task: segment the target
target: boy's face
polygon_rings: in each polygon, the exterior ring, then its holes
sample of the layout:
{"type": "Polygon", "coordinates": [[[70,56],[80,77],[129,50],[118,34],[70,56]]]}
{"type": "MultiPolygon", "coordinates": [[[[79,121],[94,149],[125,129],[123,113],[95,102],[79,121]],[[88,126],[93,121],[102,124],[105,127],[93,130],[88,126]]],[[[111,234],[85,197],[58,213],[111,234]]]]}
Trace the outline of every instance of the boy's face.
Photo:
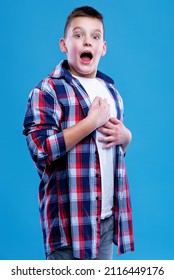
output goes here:
{"type": "Polygon", "coordinates": [[[102,23],[99,19],[87,17],[75,17],[71,22],[67,29],[66,36],[60,40],[60,47],[62,51],[66,53],[70,69],[70,72],[74,75],[90,78],[94,78],[96,75],[98,64],[101,56],[104,56],[106,52],[106,43],[103,38],[104,32],[102,23]]]}

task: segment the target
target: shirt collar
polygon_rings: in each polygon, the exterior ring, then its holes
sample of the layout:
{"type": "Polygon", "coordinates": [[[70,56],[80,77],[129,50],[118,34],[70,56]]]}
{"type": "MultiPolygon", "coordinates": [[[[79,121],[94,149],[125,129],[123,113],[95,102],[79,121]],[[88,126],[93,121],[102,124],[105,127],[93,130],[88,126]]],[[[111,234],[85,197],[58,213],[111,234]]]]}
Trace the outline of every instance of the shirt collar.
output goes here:
{"type": "MultiPolygon", "coordinates": [[[[49,75],[50,77],[59,79],[64,77],[67,80],[71,82],[73,78],[73,77],[69,71],[68,69],[69,69],[68,61],[66,60],[61,61],[54,69],[53,72],[49,75]]],[[[105,74],[98,70],[97,73],[96,77],[97,77],[103,80],[108,83],[114,84],[114,82],[112,78],[111,78],[105,74]]]]}

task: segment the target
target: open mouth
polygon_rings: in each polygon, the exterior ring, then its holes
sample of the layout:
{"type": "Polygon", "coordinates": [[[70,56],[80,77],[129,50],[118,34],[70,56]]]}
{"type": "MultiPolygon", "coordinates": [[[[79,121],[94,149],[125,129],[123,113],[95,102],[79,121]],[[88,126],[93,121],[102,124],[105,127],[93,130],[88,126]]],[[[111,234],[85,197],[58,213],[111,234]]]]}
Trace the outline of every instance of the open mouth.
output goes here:
{"type": "Polygon", "coordinates": [[[91,61],[93,57],[92,53],[90,52],[83,52],[80,56],[80,57],[84,63],[87,63],[91,61]]]}

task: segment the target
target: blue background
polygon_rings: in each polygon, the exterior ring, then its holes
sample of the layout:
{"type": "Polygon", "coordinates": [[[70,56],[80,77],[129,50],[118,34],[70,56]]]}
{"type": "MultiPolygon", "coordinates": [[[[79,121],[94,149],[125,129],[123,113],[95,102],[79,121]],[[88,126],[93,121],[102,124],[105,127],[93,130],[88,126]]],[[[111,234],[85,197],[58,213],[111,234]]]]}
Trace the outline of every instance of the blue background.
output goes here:
{"type": "MultiPolygon", "coordinates": [[[[132,200],[135,238],[135,252],[120,256],[119,259],[174,259],[174,200],[173,140],[174,136],[173,127],[174,94],[173,90],[174,42],[173,36],[174,24],[174,2],[170,0],[141,0],[75,1],[49,1],[43,0],[17,1],[3,0],[1,4],[0,26],[2,27],[0,50],[1,60],[0,74],[1,82],[1,121],[0,125],[1,129],[0,145],[1,149],[0,186],[0,259],[45,259],[38,207],[38,192],[39,178],[26,146],[25,138],[22,134],[22,126],[29,92],[33,86],[49,73],[60,60],[66,58],[59,50],[58,43],[63,34],[63,30],[66,17],[74,7],[88,4],[99,10],[104,16],[108,48],[106,56],[102,58],[98,68],[114,78],[118,89],[124,99],[125,109],[125,124],[132,130],[133,136],[126,158],[132,200]]],[[[116,250],[115,246],[114,257],[117,260],[116,250]]]]}

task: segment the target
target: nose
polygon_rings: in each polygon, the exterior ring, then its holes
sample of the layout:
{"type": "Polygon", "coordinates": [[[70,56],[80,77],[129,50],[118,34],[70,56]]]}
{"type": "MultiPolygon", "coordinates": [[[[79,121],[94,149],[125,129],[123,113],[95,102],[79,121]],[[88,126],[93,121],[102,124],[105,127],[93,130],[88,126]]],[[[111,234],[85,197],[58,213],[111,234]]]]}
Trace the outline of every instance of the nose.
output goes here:
{"type": "Polygon", "coordinates": [[[92,45],[91,40],[92,39],[88,36],[87,35],[84,39],[84,46],[88,46],[88,47],[92,45]]]}
{"type": "Polygon", "coordinates": [[[87,42],[85,42],[84,45],[87,46],[91,46],[91,43],[87,42]]]}

